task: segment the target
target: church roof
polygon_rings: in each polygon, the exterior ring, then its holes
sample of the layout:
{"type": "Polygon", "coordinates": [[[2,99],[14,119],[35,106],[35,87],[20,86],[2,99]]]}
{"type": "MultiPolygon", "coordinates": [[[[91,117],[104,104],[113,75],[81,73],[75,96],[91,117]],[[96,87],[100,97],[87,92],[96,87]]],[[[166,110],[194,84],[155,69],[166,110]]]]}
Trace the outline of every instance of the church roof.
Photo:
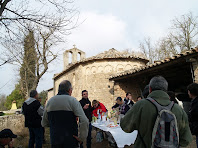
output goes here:
{"type": "Polygon", "coordinates": [[[145,57],[141,56],[136,56],[138,55],[131,54],[128,52],[120,52],[113,48],[111,49],[107,50],[109,51],[104,51],[104,52],[92,57],[89,58],[94,59],[101,59],[116,58],[132,58],[144,60],[147,64],[148,61],[145,57]]]}
{"type": "Polygon", "coordinates": [[[97,56],[93,56],[88,58],[83,59],[80,61],[74,62],[76,63],[71,63],[67,66],[65,70],[60,73],[54,75],[54,79],[57,79],[58,78],[68,71],[72,68],[82,63],[84,63],[97,60],[110,59],[135,59],[143,61],[144,63],[148,63],[149,60],[144,57],[145,56],[140,56],[128,53],[129,52],[120,52],[113,48],[106,51],[105,51],[96,55],[97,56]]]}
{"type": "Polygon", "coordinates": [[[167,64],[174,61],[178,60],[182,58],[186,58],[192,56],[190,57],[195,56],[197,56],[198,54],[198,47],[194,47],[196,48],[190,50],[189,52],[189,50],[183,53],[175,55],[169,58],[163,59],[165,60],[157,61],[153,64],[145,65],[147,66],[142,66],[138,68],[134,69],[132,69],[119,73],[115,75],[112,75],[110,78],[110,80],[114,80],[121,79],[130,75],[134,75],[139,73],[143,71],[145,71],[152,68],[160,66],[164,64],[167,64]]]}

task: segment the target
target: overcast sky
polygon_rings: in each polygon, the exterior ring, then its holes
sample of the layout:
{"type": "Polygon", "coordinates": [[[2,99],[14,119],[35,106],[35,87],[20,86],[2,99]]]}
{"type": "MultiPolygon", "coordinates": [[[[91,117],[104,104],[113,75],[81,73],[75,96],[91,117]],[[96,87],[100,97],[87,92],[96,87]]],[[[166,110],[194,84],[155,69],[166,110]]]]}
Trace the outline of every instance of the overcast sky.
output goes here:
{"type": "MultiPolygon", "coordinates": [[[[114,48],[118,50],[131,49],[137,51],[139,46],[139,42],[146,37],[150,36],[153,41],[158,39],[166,34],[171,25],[171,20],[182,15],[187,13],[191,11],[194,15],[198,16],[198,0],[99,0],[76,0],[74,5],[80,11],[80,15],[79,22],[83,22],[79,27],[72,31],[71,35],[67,36],[67,41],[63,47],[61,46],[64,50],[71,49],[75,43],[77,48],[86,52],[86,57],[92,56],[109,49],[114,48]]],[[[7,64],[0,67],[0,71],[1,75],[0,80],[0,94],[4,94],[9,95],[17,82],[18,73],[17,72],[17,67],[15,67],[7,64]]],[[[62,53],[59,54],[59,59],[50,66],[48,73],[44,75],[40,82],[39,81],[38,91],[46,90],[53,87],[53,83],[52,79],[54,74],[63,71],[62,53]]]]}

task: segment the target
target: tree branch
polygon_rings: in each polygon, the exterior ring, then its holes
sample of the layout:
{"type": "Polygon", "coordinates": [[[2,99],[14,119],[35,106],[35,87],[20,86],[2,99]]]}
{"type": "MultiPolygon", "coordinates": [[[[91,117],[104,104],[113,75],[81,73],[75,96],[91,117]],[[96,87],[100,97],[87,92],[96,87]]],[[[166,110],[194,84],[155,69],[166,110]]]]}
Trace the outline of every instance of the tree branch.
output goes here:
{"type": "Polygon", "coordinates": [[[0,10],[0,15],[1,17],[4,10],[5,10],[6,6],[11,0],[5,0],[2,4],[2,0],[1,2],[0,5],[1,3],[0,7],[1,5],[0,10]]]}

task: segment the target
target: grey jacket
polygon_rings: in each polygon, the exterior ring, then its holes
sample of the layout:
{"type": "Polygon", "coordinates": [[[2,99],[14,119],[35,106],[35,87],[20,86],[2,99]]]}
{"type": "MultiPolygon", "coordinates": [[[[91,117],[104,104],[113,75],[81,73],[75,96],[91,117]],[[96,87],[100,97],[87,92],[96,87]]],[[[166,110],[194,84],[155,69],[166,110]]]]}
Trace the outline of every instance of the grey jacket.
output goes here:
{"type": "MultiPolygon", "coordinates": [[[[37,100],[34,98],[30,98],[32,97],[28,98],[25,102],[27,105],[31,104],[33,102],[37,100]]],[[[44,109],[43,106],[40,106],[37,111],[40,116],[43,116],[44,109]]],[[[24,114],[23,108],[21,106],[21,113],[24,114]]]]}
{"type": "Polygon", "coordinates": [[[53,97],[48,101],[44,111],[44,113],[42,121],[42,126],[45,127],[50,127],[50,135],[52,140],[51,140],[52,144],[58,144],[55,139],[54,142],[52,138],[54,137],[54,139],[58,138],[59,135],[64,136],[63,133],[68,133],[67,136],[70,135],[69,137],[73,136],[69,134],[72,132],[75,132],[75,135],[78,134],[78,129],[76,121],[76,117],[79,117],[79,134],[80,132],[79,138],[82,142],[83,141],[87,138],[88,132],[88,127],[89,123],[87,117],[86,117],[82,108],[80,104],[77,100],[77,99],[71,96],[67,95],[57,95],[53,97]],[[73,128],[71,132],[71,130],[69,127],[73,128]],[[55,133],[56,135],[53,134],[55,133]],[[77,128],[77,132],[76,130],[77,128]]]}

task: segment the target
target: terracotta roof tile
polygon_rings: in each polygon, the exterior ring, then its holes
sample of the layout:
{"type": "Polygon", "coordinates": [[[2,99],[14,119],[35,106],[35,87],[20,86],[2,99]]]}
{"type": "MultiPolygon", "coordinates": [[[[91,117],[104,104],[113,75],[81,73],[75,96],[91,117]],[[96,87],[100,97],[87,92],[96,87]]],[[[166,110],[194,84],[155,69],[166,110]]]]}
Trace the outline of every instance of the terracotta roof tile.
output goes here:
{"type": "Polygon", "coordinates": [[[156,61],[154,64],[150,64],[146,66],[142,66],[139,68],[135,69],[131,69],[123,72],[116,75],[113,75],[109,78],[112,79],[117,78],[119,77],[128,75],[136,73],[140,71],[142,71],[146,69],[147,69],[160,65],[164,63],[167,63],[173,60],[175,60],[181,57],[182,57],[196,53],[198,53],[198,47],[194,47],[196,48],[192,49],[189,51],[183,52],[185,53],[178,54],[172,57],[168,58],[165,59],[160,61],[156,61]]]}

